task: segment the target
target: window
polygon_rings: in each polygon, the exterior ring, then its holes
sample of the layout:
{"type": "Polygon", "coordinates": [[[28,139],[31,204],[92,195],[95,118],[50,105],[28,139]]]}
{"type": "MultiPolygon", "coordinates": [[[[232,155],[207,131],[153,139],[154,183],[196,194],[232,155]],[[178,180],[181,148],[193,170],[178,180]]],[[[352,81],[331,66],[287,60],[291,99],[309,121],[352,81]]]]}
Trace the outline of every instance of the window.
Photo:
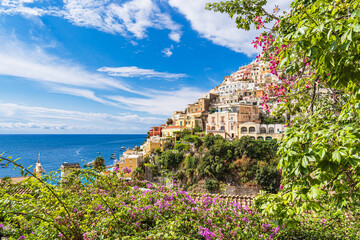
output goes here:
{"type": "Polygon", "coordinates": [[[211,126],[211,130],[215,130],[215,129],[214,125],[212,128],[211,126]]]}
{"type": "Polygon", "coordinates": [[[212,123],[215,123],[215,117],[212,117],[212,123]]]}
{"type": "Polygon", "coordinates": [[[234,128],[234,126],[231,126],[231,130],[235,129],[234,128]]]}
{"type": "Polygon", "coordinates": [[[255,133],[255,127],[250,127],[249,129],[249,133],[255,133]]]}
{"type": "Polygon", "coordinates": [[[270,127],[269,129],[269,133],[274,133],[274,128],[270,127]]]}
{"type": "Polygon", "coordinates": [[[221,117],[221,122],[224,122],[224,116],[221,117]]]}
{"type": "Polygon", "coordinates": [[[221,130],[224,131],[225,129],[225,127],[223,126],[221,126],[221,130]]]}
{"type": "Polygon", "coordinates": [[[241,129],[241,133],[247,133],[247,128],[246,127],[242,127],[241,129]]]}
{"type": "Polygon", "coordinates": [[[266,128],[265,127],[261,127],[260,129],[260,133],[266,133],[266,128]]]}

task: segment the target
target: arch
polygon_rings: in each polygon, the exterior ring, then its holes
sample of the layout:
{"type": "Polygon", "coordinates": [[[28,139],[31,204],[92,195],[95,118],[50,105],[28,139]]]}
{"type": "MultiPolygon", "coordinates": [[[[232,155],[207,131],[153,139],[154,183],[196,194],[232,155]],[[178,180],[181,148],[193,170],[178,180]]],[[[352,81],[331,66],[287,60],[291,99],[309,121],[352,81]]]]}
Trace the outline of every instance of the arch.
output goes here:
{"type": "Polygon", "coordinates": [[[255,140],[255,137],[251,136],[250,139],[255,140]]]}
{"type": "Polygon", "coordinates": [[[272,127],[269,128],[269,133],[274,133],[274,128],[272,127]]]}
{"type": "Polygon", "coordinates": [[[249,129],[249,133],[255,133],[255,127],[250,127],[249,129]]]}
{"type": "Polygon", "coordinates": [[[225,127],[223,126],[221,126],[221,130],[225,130],[225,127]]]}
{"type": "Polygon", "coordinates": [[[256,138],[258,139],[256,140],[264,140],[264,138],[260,136],[256,138]]]}
{"type": "Polygon", "coordinates": [[[247,128],[246,127],[242,127],[241,129],[241,133],[247,133],[247,128]]]}
{"type": "Polygon", "coordinates": [[[268,135],[265,139],[269,141],[273,140],[271,139],[273,138],[269,136],[268,135]]]}
{"type": "Polygon", "coordinates": [[[212,125],[211,130],[215,130],[215,127],[213,126],[212,125]]]}
{"type": "Polygon", "coordinates": [[[261,127],[260,129],[260,133],[266,133],[266,128],[265,127],[261,127]]]}

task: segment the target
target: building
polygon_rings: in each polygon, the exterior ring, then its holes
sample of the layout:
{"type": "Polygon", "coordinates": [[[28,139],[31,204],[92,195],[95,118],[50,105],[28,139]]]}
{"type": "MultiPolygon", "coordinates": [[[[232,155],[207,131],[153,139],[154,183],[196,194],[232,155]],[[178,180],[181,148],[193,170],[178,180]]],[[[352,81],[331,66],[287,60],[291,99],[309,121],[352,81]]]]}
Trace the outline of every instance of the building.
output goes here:
{"type": "Polygon", "coordinates": [[[243,136],[249,136],[253,138],[254,139],[260,140],[264,140],[281,139],[283,136],[285,129],[283,124],[261,124],[252,122],[249,122],[245,123],[239,124],[239,139],[243,136]]]}
{"type": "Polygon", "coordinates": [[[146,141],[141,147],[144,152],[144,157],[148,156],[153,153],[156,149],[160,148],[162,150],[164,149],[165,143],[169,141],[169,139],[165,137],[155,136],[151,136],[153,137],[149,137],[146,141]]]}
{"type": "Polygon", "coordinates": [[[206,133],[210,133],[220,135],[226,139],[228,138],[233,139],[238,138],[239,132],[239,124],[243,123],[248,122],[260,123],[259,113],[259,109],[257,105],[243,104],[239,104],[235,105],[227,105],[219,106],[219,110],[211,114],[209,114],[208,119],[206,126],[206,133]]]}
{"type": "Polygon", "coordinates": [[[189,104],[187,108],[186,109],[186,114],[197,112],[205,111],[206,112],[210,110],[209,108],[211,104],[219,95],[218,94],[210,93],[211,92],[204,94],[204,96],[198,99],[198,101],[192,104],[189,104]]]}
{"type": "Polygon", "coordinates": [[[151,129],[149,131],[148,135],[149,137],[154,136],[160,136],[161,138],[162,130],[166,125],[164,124],[160,126],[155,126],[151,129]]]}
{"type": "Polygon", "coordinates": [[[176,137],[178,133],[179,133],[185,129],[185,127],[180,125],[175,125],[177,126],[166,126],[166,127],[162,129],[162,136],[165,137],[176,137]]]}
{"type": "Polygon", "coordinates": [[[121,173],[124,173],[124,177],[127,178],[131,178],[133,170],[139,165],[140,161],[142,161],[144,157],[144,153],[141,151],[128,150],[124,152],[123,155],[115,165],[119,170],[121,173]],[[130,171],[128,172],[124,172],[124,169],[128,169],[130,171]]]}

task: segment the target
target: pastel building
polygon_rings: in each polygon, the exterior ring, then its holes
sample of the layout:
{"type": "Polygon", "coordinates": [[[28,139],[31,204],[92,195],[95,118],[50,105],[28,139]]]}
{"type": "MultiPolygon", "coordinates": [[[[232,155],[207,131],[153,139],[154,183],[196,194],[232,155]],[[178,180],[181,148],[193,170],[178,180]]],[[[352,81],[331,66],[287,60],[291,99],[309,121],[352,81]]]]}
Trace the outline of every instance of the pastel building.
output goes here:
{"type": "Polygon", "coordinates": [[[128,173],[124,173],[124,177],[126,178],[130,178],[131,180],[132,173],[134,170],[139,164],[142,159],[143,161],[144,153],[141,151],[128,150],[124,152],[122,158],[121,156],[118,162],[117,162],[115,166],[118,168],[119,168],[119,172],[123,172],[124,167],[125,168],[130,169],[130,172],[128,173]]]}
{"type": "Polygon", "coordinates": [[[166,126],[166,127],[162,129],[162,136],[165,137],[176,137],[178,133],[179,133],[185,129],[185,127],[180,125],[175,125],[177,126],[166,126]]]}
{"type": "Polygon", "coordinates": [[[151,155],[155,150],[159,148],[162,150],[164,149],[165,143],[169,141],[168,138],[164,137],[156,136],[151,136],[153,137],[149,137],[146,141],[141,147],[144,152],[144,157],[151,155]]]}
{"type": "Polygon", "coordinates": [[[243,104],[239,104],[235,105],[229,105],[219,106],[218,111],[211,114],[209,114],[206,126],[206,134],[212,133],[213,134],[220,135],[226,139],[233,139],[238,138],[239,132],[239,124],[243,123],[248,122],[260,123],[259,113],[259,109],[257,105],[243,104]]]}
{"type": "Polygon", "coordinates": [[[162,130],[166,125],[164,124],[160,126],[155,126],[151,128],[153,129],[150,129],[148,135],[149,137],[154,136],[161,136],[162,132],[162,130]]]}
{"type": "Polygon", "coordinates": [[[257,140],[264,140],[281,139],[283,136],[285,129],[283,124],[262,124],[251,122],[247,122],[245,123],[239,124],[238,129],[239,129],[239,133],[238,135],[240,139],[243,136],[249,136],[257,140]]]}

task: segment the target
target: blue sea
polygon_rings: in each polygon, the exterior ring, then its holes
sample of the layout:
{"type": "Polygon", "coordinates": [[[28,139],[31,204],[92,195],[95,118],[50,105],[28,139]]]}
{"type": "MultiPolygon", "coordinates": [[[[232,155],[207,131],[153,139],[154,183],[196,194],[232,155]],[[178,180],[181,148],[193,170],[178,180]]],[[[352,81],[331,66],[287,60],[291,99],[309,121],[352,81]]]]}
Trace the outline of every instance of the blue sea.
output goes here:
{"type": "MultiPolygon", "coordinates": [[[[82,135],[78,134],[66,135],[35,135],[31,134],[23,135],[7,135],[0,135],[0,152],[5,152],[3,157],[11,156],[13,159],[20,158],[17,163],[21,163],[24,167],[34,166],[31,169],[32,173],[40,152],[40,160],[42,165],[46,172],[54,171],[58,170],[63,162],[74,163],[78,163],[83,167],[84,163],[90,162],[98,156],[104,156],[106,166],[113,165],[115,159],[111,159],[112,153],[116,153],[116,159],[118,160],[123,151],[119,151],[121,147],[131,148],[135,146],[140,146],[145,140],[146,135],[102,135],[96,134],[82,135]]],[[[8,168],[2,168],[0,165],[0,178],[8,176],[13,177],[21,176],[18,168],[14,170],[10,164],[8,168]]]]}

